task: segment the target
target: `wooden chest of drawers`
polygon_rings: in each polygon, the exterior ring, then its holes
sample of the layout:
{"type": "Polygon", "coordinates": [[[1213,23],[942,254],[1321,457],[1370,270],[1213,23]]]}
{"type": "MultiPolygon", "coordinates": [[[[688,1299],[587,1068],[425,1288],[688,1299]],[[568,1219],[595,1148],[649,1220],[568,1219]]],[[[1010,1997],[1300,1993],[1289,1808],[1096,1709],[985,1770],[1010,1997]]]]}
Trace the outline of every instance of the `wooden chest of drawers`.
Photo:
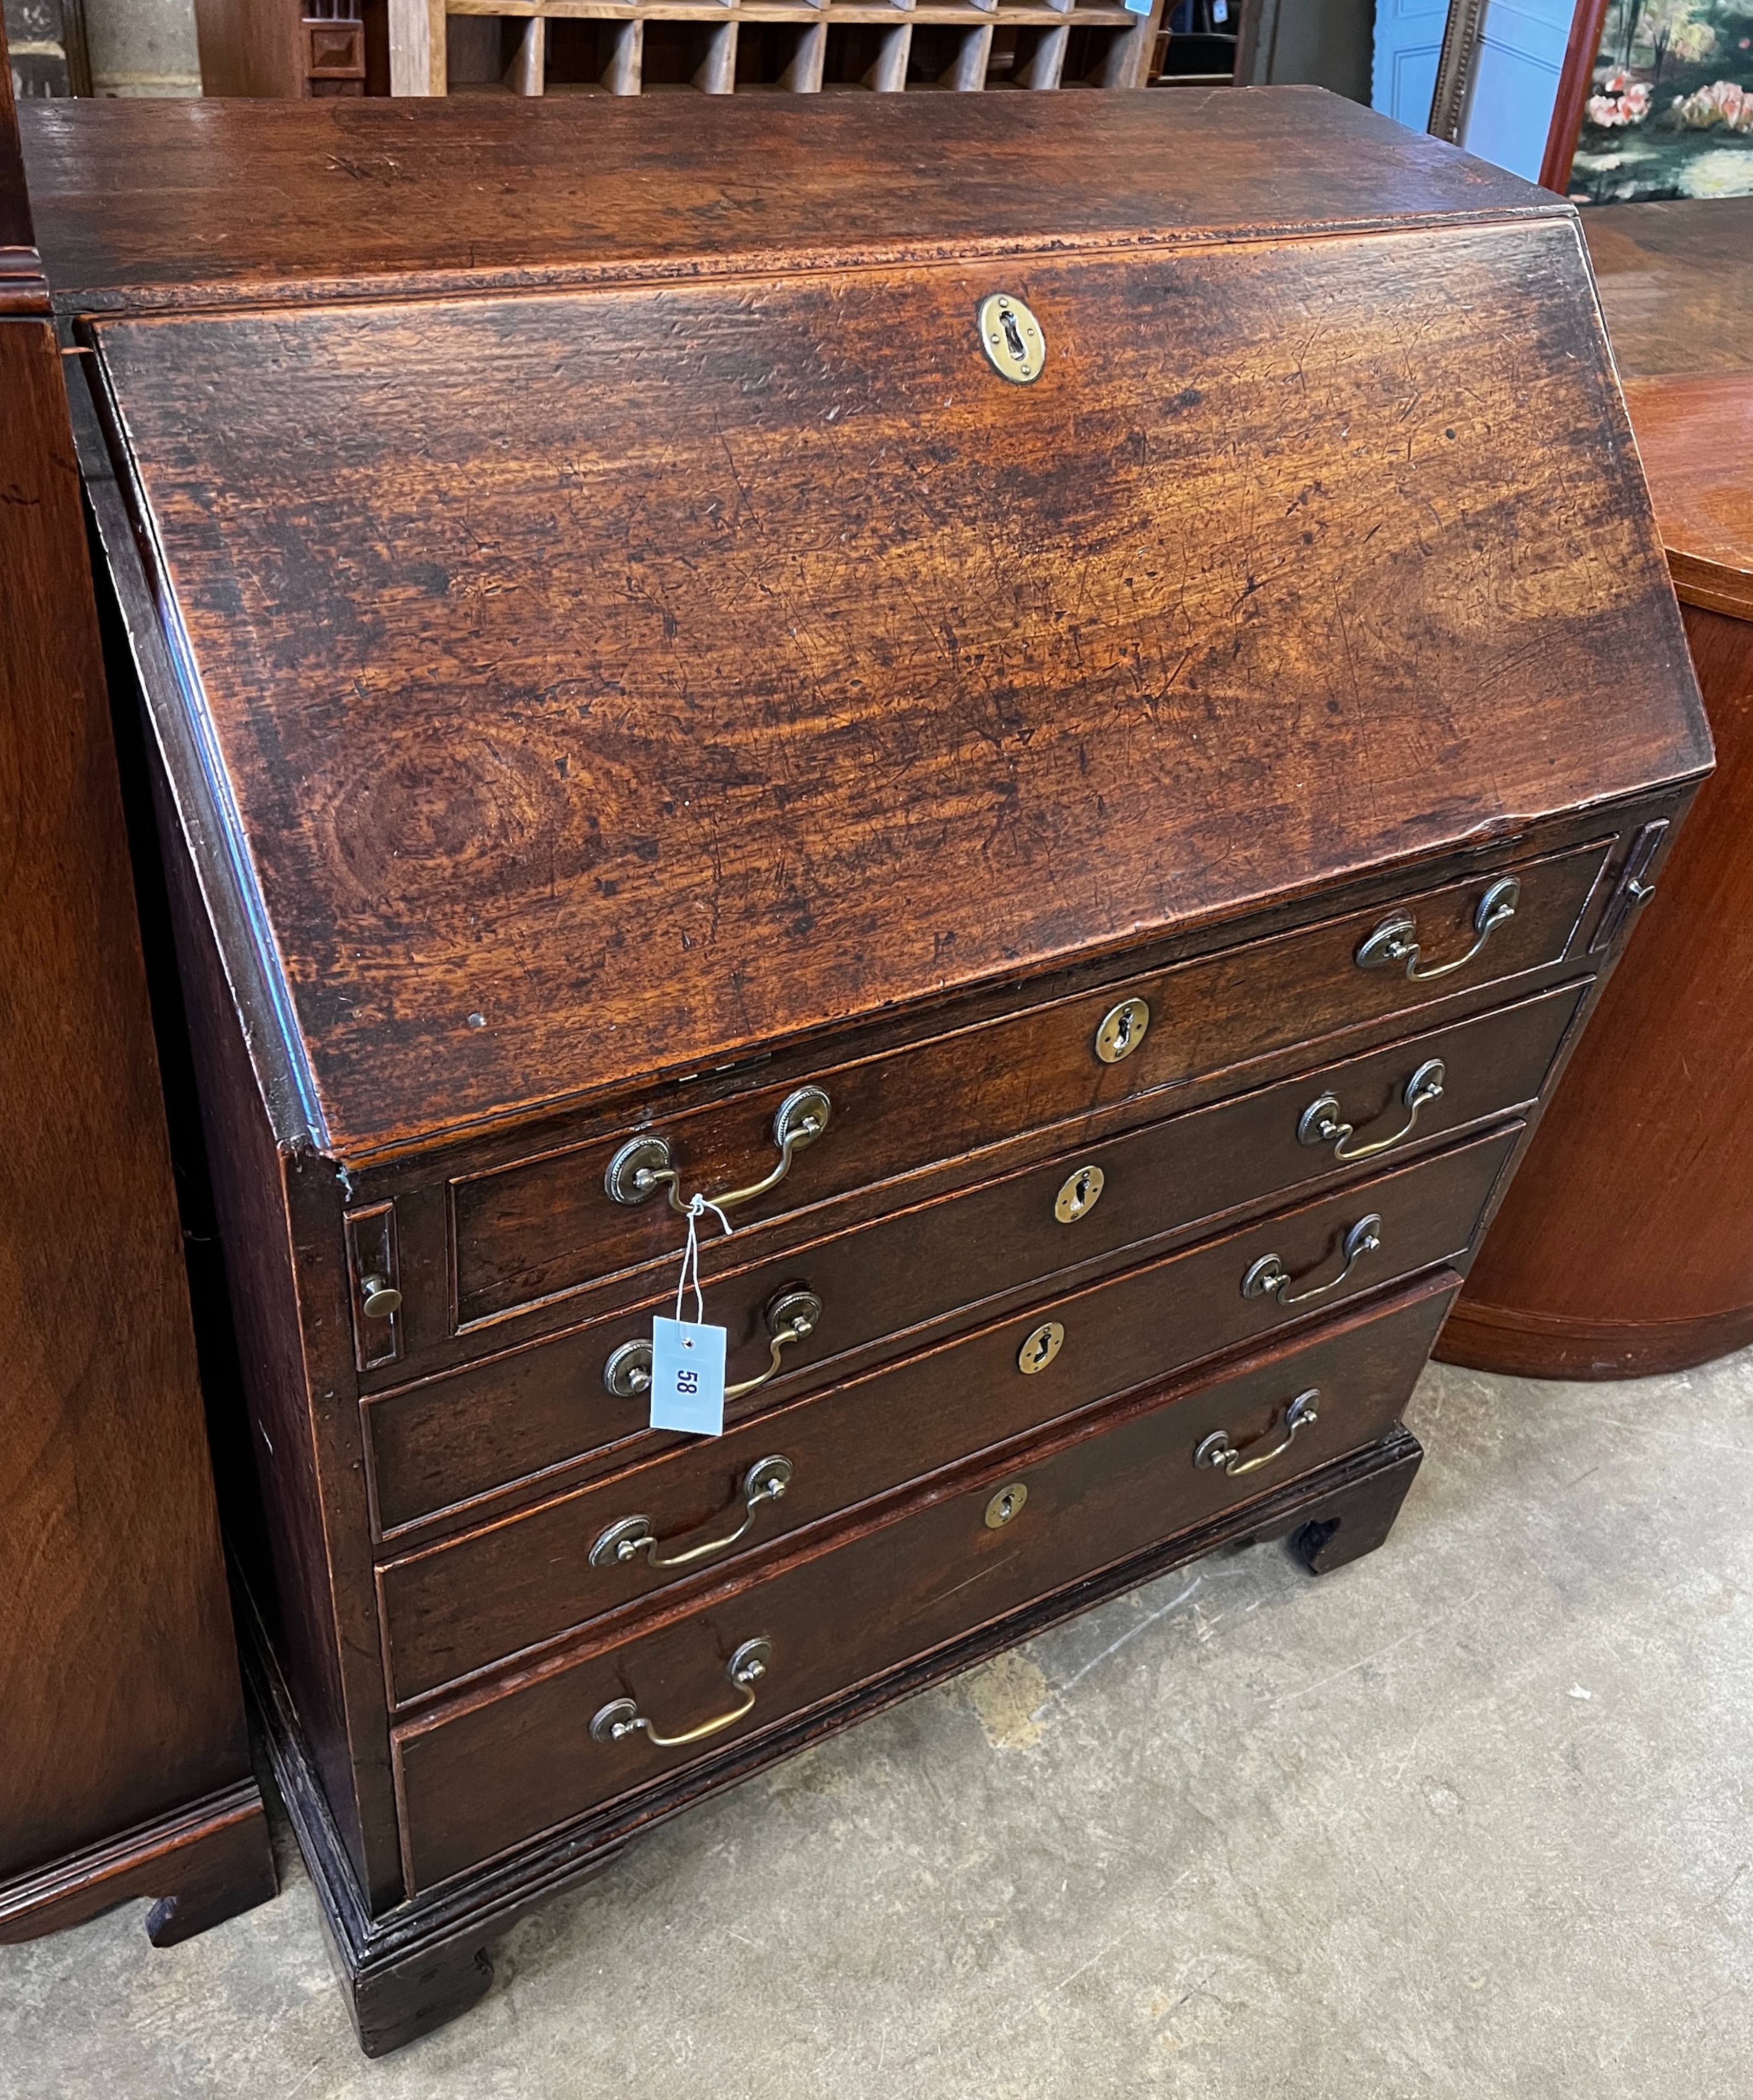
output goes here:
{"type": "Polygon", "coordinates": [[[1380,1542],[1418,1460],[1398,1411],[1711,753],[1569,207],[1344,104],[1295,92],[808,109],[92,108],[35,113],[35,176],[67,332],[82,351],[87,481],[144,691],[262,1498],[260,1696],[367,2048],[391,2048],[484,1989],[490,1935],[688,1802],[1051,1621],[1224,1542],[1290,1534],[1318,1571],[1380,1542]],[[690,1198],[722,1205],[700,1218],[706,1313],[729,1337],[725,1434],[700,1440],[648,1427],[653,1314],[673,1309],[690,1198]]]}

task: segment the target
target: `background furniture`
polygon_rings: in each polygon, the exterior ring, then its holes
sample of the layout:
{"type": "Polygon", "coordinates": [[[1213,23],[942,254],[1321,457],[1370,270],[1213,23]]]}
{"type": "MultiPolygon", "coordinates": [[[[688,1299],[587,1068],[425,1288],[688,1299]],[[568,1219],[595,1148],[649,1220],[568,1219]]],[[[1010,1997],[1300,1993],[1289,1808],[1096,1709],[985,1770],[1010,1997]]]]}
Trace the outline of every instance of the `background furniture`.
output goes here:
{"type": "Polygon", "coordinates": [[[275,1891],[262,1799],[252,1776],[208,1460],[175,1203],[59,346],[26,204],[7,68],[0,65],[0,566],[7,611],[0,631],[0,819],[6,834],[0,901],[0,1100],[9,1105],[0,1193],[0,1700],[5,1749],[0,1791],[0,1941],[34,1937],[135,1895],[157,1897],[147,1927],[157,1944],[174,1943],[275,1891]]]}
{"type": "Polygon", "coordinates": [[[33,170],[64,324],[85,347],[78,443],[144,696],[263,1512],[255,1668],[280,1776],[369,2049],[393,2048],[479,1994],[492,1934],[665,1816],[1100,1598],[1230,1542],[1289,1534],[1318,1571],[1382,1542],[1420,1455],[1398,1417],[1504,1185],[1710,750],[1569,209],[1333,96],[1288,91],[605,106],[585,127],[552,112],[364,101],[33,111],[33,170]],[[722,1437],[651,1428],[654,1315],[670,1312],[693,1193],[735,1220],[704,1246],[705,1319],[726,1330],[732,1385],[722,1437]]]}
{"type": "MultiPolygon", "coordinates": [[[[1445,1359],[1485,1369],[1553,1378],[1618,1378],[1678,1370],[1753,1342],[1753,199],[1598,207],[1583,220],[1633,419],[1719,757],[1632,945],[1487,1241],[1437,1351],[1445,1359]]],[[[1633,703],[1611,679],[1599,697],[1603,710],[1633,703]]]]}
{"type": "Polygon", "coordinates": [[[92,85],[82,0],[4,0],[3,29],[11,57],[11,77],[14,93],[20,99],[91,94],[92,85]]]}
{"type": "Polygon", "coordinates": [[[1120,0],[316,0],[301,11],[300,0],[196,0],[203,75],[208,94],[315,97],[506,93],[523,96],[585,92],[624,95],[688,86],[714,95],[762,88],[800,93],[861,88],[888,93],[926,87],[973,92],[992,86],[1045,90],[1078,84],[1113,89],[1145,85],[1164,0],[1132,11],[1120,0]]]}

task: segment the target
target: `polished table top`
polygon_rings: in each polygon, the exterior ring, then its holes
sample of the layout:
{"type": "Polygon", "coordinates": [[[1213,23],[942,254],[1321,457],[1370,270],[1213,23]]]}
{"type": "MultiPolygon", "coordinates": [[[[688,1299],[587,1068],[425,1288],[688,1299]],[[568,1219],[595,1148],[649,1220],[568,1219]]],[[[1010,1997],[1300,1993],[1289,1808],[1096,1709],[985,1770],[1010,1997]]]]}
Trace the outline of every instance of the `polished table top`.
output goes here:
{"type": "Polygon", "coordinates": [[[1587,209],[1582,215],[1603,305],[1660,526],[1682,598],[1720,611],[1753,619],[1753,197],[1703,201],[1682,201],[1587,209]]]}

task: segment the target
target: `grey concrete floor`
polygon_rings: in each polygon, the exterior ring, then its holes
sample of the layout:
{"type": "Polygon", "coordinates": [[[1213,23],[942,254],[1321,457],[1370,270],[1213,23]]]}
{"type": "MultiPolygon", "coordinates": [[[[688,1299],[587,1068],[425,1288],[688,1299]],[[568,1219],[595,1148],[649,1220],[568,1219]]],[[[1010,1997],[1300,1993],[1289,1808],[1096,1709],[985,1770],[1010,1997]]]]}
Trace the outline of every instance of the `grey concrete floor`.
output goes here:
{"type": "Polygon", "coordinates": [[[1429,1454],[1393,1539],[1371,1560],[1314,1582],[1274,1546],[1217,1559],[1132,1595],[673,1824],[601,1881],[520,1926],[500,1944],[494,1991],[463,2021],[375,2066],[359,2058],[328,1972],[308,1886],[289,1860],[279,1900],[175,1951],[148,1948],[139,1904],[33,1948],[0,1950],[0,2095],[403,2100],[453,2093],[478,2100],[787,2100],[889,2093],[1079,2100],[1156,2092],[1213,2100],[1425,2100],[1424,2096],[1731,2100],[1753,2089],[1753,1352],[1685,1377],[1608,1387],[1521,1383],[1433,1367],[1408,1417],[1429,1454]]]}

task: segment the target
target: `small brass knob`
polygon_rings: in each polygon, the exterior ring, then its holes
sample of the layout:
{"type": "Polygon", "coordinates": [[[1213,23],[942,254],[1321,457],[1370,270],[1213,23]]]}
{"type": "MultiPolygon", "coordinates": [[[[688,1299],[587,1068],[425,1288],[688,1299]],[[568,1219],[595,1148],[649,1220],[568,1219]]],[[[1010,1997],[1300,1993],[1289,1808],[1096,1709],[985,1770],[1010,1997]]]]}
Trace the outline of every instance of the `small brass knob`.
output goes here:
{"type": "Polygon", "coordinates": [[[361,1305],[364,1314],[371,1318],[391,1318],[398,1312],[402,1304],[402,1293],[391,1286],[388,1279],[382,1275],[374,1274],[362,1277],[360,1286],[361,1305]]]}

